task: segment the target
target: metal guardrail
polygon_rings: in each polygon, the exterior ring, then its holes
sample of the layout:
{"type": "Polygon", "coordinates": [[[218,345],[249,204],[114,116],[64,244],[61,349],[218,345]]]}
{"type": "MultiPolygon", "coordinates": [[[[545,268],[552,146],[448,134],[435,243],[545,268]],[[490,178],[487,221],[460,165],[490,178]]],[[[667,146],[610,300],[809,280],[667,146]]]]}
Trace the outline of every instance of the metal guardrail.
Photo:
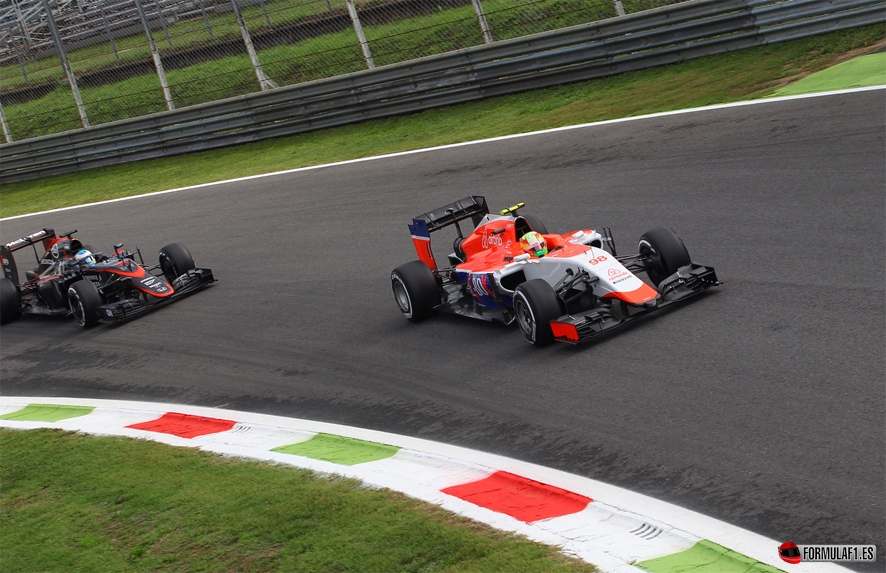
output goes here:
{"type": "Polygon", "coordinates": [[[115,164],[213,149],[497,96],[622,73],[738,49],[882,22],[886,0],[698,0],[612,19],[529,36],[336,77],[124,121],[0,146],[0,182],[10,182],[115,164]]]}
{"type": "MultiPolygon", "coordinates": [[[[6,143],[208,103],[283,86],[290,86],[489,43],[606,19],[626,13],[621,0],[341,0],[69,0],[64,10],[53,8],[48,0],[21,0],[36,3],[31,16],[6,13],[16,37],[6,43],[8,59],[2,60],[4,40],[0,21],[0,126],[6,143]],[[199,10],[182,13],[176,9],[195,3],[199,10]],[[147,75],[156,75],[157,85],[147,75]]],[[[632,12],[679,3],[687,0],[626,0],[632,12]]]]}

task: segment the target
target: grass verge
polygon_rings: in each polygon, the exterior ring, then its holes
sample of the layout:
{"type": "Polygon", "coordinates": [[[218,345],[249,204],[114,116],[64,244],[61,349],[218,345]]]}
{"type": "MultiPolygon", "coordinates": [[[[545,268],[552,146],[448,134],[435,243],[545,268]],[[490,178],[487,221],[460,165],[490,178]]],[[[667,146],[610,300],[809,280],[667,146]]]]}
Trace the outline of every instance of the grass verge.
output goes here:
{"type": "MultiPolygon", "coordinates": [[[[472,7],[468,5],[439,11],[427,5],[428,14],[412,17],[398,16],[386,23],[367,25],[365,32],[376,66],[386,65],[483,44],[483,37],[472,7]]],[[[346,29],[263,49],[258,52],[264,72],[279,85],[291,85],[366,69],[366,64],[353,29],[346,29]]],[[[498,40],[615,16],[614,4],[603,0],[528,0],[521,6],[514,6],[513,0],[487,0],[488,21],[498,40]]],[[[166,72],[172,99],[178,108],[253,93],[259,89],[252,63],[246,54],[233,49],[227,55],[166,72]]],[[[167,107],[155,73],[145,74],[98,86],[83,82],[79,91],[87,114],[93,125],[165,111],[167,107]]],[[[6,106],[4,110],[13,139],[20,140],[80,128],[82,122],[69,90],[62,81],[55,89],[38,99],[6,106]]],[[[124,59],[151,60],[143,46],[139,49],[123,49],[124,59]]],[[[110,71],[118,65],[107,52],[104,58],[91,58],[81,63],[92,66],[103,60],[105,70],[110,71]]],[[[202,35],[196,33],[184,46],[196,47],[209,41],[205,29],[202,35]]],[[[169,30],[177,45],[182,45],[175,25],[169,30]]],[[[78,52],[69,55],[75,69],[79,68],[78,52]]],[[[0,75],[14,73],[14,67],[0,68],[0,75]]],[[[645,0],[659,6],[672,0],[645,0]]],[[[341,2],[339,18],[348,13],[341,2]]],[[[287,9],[289,19],[296,19],[297,13],[287,9]]],[[[314,11],[326,3],[314,1],[314,11]]],[[[311,9],[297,3],[292,9],[311,9]]],[[[180,23],[194,28],[194,21],[180,23]]],[[[261,19],[259,7],[252,13],[261,19]]],[[[53,70],[58,73],[61,69],[57,63],[53,70]]],[[[263,28],[256,22],[255,32],[263,28]]],[[[93,52],[98,46],[83,50],[93,52]]],[[[126,39],[131,43],[138,35],[126,39]]]]}
{"type": "Polygon", "coordinates": [[[306,470],[230,458],[153,442],[117,437],[96,437],[50,429],[27,430],[0,429],[0,541],[3,570],[27,572],[161,571],[440,572],[494,571],[549,572],[597,571],[592,565],[562,555],[553,548],[496,530],[388,490],[368,489],[355,480],[321,477],[306,470]]]}
{"type": "Polygon", "coordinates": [[[767,46],[759,47],[611,77],[432,110],[417,114],[380,120],[206,152],[120,165],[0,186],[0,218],[10,216],[251,175],[382,154],[642,114],[765,97],[803,77],[884,45],[885,23],[767,46]]]}

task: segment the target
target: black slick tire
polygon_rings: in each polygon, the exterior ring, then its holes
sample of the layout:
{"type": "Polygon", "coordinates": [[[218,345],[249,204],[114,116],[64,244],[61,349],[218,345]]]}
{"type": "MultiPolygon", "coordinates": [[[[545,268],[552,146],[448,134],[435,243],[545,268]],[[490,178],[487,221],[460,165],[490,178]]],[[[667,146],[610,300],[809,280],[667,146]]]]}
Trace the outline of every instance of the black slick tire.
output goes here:
{"type": "Polygon", "coordinates": [[[646,261],[646,269],[648,277],[657,287],[664,279],[673,274],[681,267],[690,264],[691,260],[688,252],[681,238],[670,228],[659,227],[646,232],[640,239],[638,246],[638,252],[646,261]]]}
{"type": "Polygon", "coordinates": [[[159,263],[164,276],[170,284],[178,277],[196,268],[193,258],[188,249],[182,243],[172,243],[162,248],[159,253],[159,263]]]}
{"type": "Polygon", "coordinates": [[[80,280],[70,285],[68,289],[68,299],[71,310],[75,320],[79,326],[86,328],[90,328],[98,324],[97,310],[102,304],[101,296],[93,283],[87,280],[80,280]]]}
{"type": "Polygon", "coordinates": [[[435,307],[440,304],[440,289],[433,273],[423,261],[417,260],[399,266],[393,271],[391,276],[392,288],[396,303],[406,319],[412,322],[420,322],[436,314],[435,307]]]}
{"type": "Polygon", "coordinates": [[[532,279],[521,284],[517,287],[513,298],[516,321],[524,337],[531,343],[539,347],[547,345],[554,341],[554,336],[550,325],[551,321],[556,319],[563,315],[559,299],[551,286],[545,281],[541,279],[532,279]]]}
{"type": "Polygon", "coordinates": [[[0,324],[6,324],[19,318],[22,314],[21,299],[18,289],[12,281],[6,278],[0,278],[0,324]]]}

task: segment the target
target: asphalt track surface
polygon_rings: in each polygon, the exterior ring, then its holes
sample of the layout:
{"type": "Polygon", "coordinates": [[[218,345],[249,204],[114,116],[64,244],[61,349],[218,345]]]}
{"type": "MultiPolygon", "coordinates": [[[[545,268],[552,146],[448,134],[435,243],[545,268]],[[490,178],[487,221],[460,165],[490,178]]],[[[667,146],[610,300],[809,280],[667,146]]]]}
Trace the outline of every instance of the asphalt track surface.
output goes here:
{"type": "Polygon", "coordinates": [[[306,171],[4,221],[0,238],[4,243],[42,227],[78,231],[80,239],[106,251],[119,240],[140,248],[149,263],[167,242],[185,242],[199,265],[212,268],[220,282],[204,292],[120,326],[81,330],[69,320],[27,316],[2,328],[2,394],[163,401],[290,416],[404,434],[486,451],[576,473],[669,501],[778,540],[807,544],[878,543],[880,562],[850,568],[882,571],[886,534],[886,386],[884,382],[884,248],[886,163],[884,90],[877,90],[642,119],[306,171]],[[725,285],[681,307],[652,316],[590,345],[531,348],[514,327],[444,315],[416,326],[401,318],[389,289],[390,270],[416,258],[406,226],[413,216],[470,194],[484,195],[494,209],[522,201],[555,232],[611,226],[621,253],[631,252],[644,230],[667,225],[681,234],[694,260],[715,267],[725,285]]]}

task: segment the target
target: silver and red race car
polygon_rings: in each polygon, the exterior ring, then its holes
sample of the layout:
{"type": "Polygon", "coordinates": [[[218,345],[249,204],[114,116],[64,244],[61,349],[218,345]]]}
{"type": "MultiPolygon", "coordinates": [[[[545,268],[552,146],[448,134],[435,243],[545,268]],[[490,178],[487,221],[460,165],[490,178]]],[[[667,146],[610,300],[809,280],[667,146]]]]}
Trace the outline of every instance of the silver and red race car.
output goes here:
{"type": "Polygon", "coordinates": [[[719,284],[714,268],[693,263],[681,239],[670,229],[662,227],[650,230],[640,238],[637,254],[618,256],[610,230],[581,229],[565,234],[550,234],[537,216],[517,214],[523,202],[492,215],[483,196],[471,196],[415,217],[409,227],[419,259],[397,267],[390,276],[396,303],[407,320],[418,323],[440,311],[509,324],[516,321],[527,341],[540,347],[556,340],[575,344],[617,327],[643,315],[699,293],[719,284]],[[431,233],[453,225],[457,234],[446,266],[439,266],[431,249],[431,233]],[[465,237],[459,223],[469,219],[474,229],[465,237]],[[636,275],[644,272],[652,286],[636,275]]]}
{"type": "Polygon", "coordinates": [[[53,229],[42,229],[0,247],[0,261],[4,276],[0,280],[0,323],[4,324],[17,319],[24,313],[60,316],[72,315],[80,326],[91,327],[99,323],[111,323],[127,319],[172,301],[211,284],[215,280],[210,269],[197,268],[188,249],[180,243],[172,243],[160,249],[158,265],[145,266],[140,252],[136,250],[141,262],[136,262],[136,253],[123,249],[123,243],[115,244],[113,254],[107,255],[73,237],[77,230],[57,235],[53,229]],[[32,246],[37,262],[36,268],[25,272],[25,280],[21,282],[13,252],[32,246]],[[44,255],[38,255],[37,244],[41,244],[44,255]]]}

